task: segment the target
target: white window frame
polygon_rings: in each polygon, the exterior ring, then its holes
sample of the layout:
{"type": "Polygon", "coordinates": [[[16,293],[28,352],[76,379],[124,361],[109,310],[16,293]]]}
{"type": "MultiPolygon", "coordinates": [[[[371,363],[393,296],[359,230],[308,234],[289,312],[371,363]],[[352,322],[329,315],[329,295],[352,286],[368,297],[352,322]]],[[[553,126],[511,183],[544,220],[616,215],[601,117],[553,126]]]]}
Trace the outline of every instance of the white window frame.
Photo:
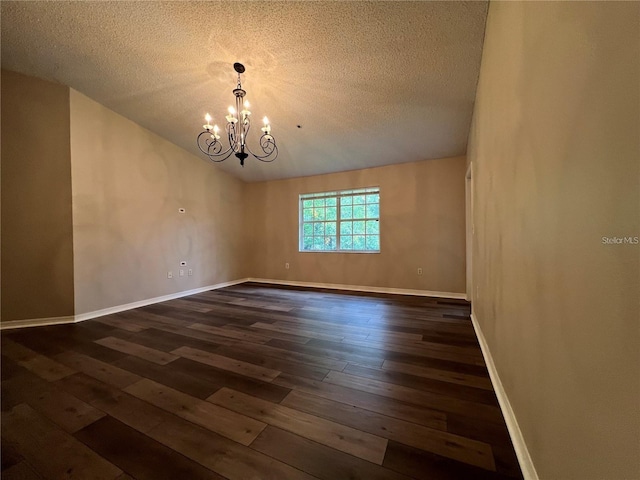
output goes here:
{"type": "MultiPolygon", "coordinates": [[[[380,253],[381,249],[380,208],[380,188],[376,186],[347,190],[299,194],[299,252],[304,253],[380,253]],[[304,249],[304,224],[310,221],[304,222],[303,207],[304,200],[327,199],[329,198],[336,198],[336,207],[337,211],[336,220],[315,220],[314,222],[331,223],[336,222],[336,248],[331,250],[326,250],[304,249]],[[378,222],[378,234],[373,234],[361,233],[365,238],[365,245],[367,236],[378,236],[378,250],[364,250],[340,249],[340,234],[342,222],[365,221],[374,221],[378,222]],[[378,195],[378,217],[366,217],[366,206],[368,205],[365,201],[365,218],[359,218],[341,219],[341,198],[348,197],[354,197],[360,195],[371,195],[374,194],[378,195]]],[[[356,234],[351,233],[349,236],[354,237],[356,234]]],[[[314,238],[319,236],[315,234],[314,238]]],[[[327,237],[330,235],[323,235],[327,237]]]]}

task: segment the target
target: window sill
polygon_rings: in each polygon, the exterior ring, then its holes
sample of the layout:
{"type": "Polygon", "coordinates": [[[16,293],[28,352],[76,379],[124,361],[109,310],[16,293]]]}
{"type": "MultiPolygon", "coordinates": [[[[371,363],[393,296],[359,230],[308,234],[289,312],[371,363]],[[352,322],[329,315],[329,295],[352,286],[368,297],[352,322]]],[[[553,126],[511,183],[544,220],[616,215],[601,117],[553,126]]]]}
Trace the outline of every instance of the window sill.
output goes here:
{"type": "Polygon", "coordinates": [[[380,251],[367,251],[345,250],[299,250],[299,253],[319,253],[342,254],[380,254],[380,251]]]}

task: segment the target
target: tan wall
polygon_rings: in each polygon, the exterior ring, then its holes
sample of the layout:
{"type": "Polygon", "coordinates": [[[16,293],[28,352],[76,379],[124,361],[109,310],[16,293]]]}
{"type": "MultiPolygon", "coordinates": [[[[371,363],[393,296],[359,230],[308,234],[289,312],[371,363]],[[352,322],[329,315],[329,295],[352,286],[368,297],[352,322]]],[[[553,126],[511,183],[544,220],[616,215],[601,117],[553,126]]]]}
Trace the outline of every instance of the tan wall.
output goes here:
{"type": "Polygon", "coordinates": [[[192,155],[77,92],[71,89],[71,158],[73,182],[73,206],[76,312],[83,313],[246,277],[242,245],[243,184],[209,163],[192,155]],[[193,277],[178,275],[180,260],[188,261],[186,269],[193,268],[193,277]],[[169,280],[166,273],[173,270],[174,278],[169,280]],[[187,209],[183,215],[178,212],[180,207],[187,209]]]}
{"type": "Polygon", "coordinates": [[[2,294],[1,317],[2,321],[68,316],[74,314],[71,188],[69,137],[69,88],[4,70],[1,77],[1,133],[2,137],[1,156],[1,215],[2,223],[1,250],[2,294]]]}
{"type": "Polygon", "coordinates": [[[640,479],[640,437],[639,244],[603,245],[602,237],[640,236],[639,159],[640,3],[581,2],[491,2],[489,11],[482,64],[468,154],[473,165],[475,238],[473,242],[474,288],[473,307],[541,479],[640,479]]]}
{"type": "Polygon", "coordinates": [[[465,291],[465,237],[464,189],[465,157],[433,160],[332,174],[250,184],[246,187],[246,231],[250,247],[246,253],[250,261],[252,277],[296,281],[426,290],[461,293],[465,291]],[[298,194],[356,188],[379,185],[381,200],[381,254],[314,253],[298,251],[298,194]],[[417,267],[423,268],[424,275],[417,276],[417,267]],[[285,262],[290,263],[290,270],[285,270],[285,262]]]}

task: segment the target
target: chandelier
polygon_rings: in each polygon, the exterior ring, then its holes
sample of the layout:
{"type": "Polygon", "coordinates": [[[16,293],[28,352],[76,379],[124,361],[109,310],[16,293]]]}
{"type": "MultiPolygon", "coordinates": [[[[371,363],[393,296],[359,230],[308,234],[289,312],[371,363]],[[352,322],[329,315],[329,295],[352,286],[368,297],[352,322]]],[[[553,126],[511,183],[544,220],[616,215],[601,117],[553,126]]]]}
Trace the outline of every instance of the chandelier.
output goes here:
{"type": "Polygon", "coordinates": [[[259,144],[263,154],[261,155],[252,152],[246,142],[251,125],[249,106],[249,102],[244,99],[246,92],[241,85],[241,74],[245,72],[245,67],[240,63],[234,63],[234,70],[238,73],[237,86],[233,91],[235,98],[235,107],[230,106],[226,118],[227,123],[225,127],[229,146],[225,150],[219,134],[220,130],[217,125],[211,125],[212,117],[207,113],[205,117],[206,122],[203,126],[204,130],[198,135],[197,142],[199,149],[211,160],[215,162],[222,162],[234,154],[240,161],[241,166],[244,166],[244,160],[250,155],[262,162],[271,162],[277,158],[278,150],[274,138],[271,134],[271,126],[267,117],[262,118],[264,125],[261,129],[262,133],[259,144]]]}

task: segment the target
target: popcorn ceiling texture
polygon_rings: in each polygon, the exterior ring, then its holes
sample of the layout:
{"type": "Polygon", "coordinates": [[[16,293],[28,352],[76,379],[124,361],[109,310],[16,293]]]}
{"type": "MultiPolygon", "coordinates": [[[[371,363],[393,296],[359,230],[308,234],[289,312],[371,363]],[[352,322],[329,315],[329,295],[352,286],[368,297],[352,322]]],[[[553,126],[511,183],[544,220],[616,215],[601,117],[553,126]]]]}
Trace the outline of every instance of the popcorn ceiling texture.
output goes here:
{"type": "MultiPolygon", "coordinates": [[[[247,69],[242,81],[256,121],[268,114],[281,154],[272,165],[249,160],[243,169],[234,157],[216,166],[248,182],[319,174],[465,154],[479,70],[487,6],[484,2],[1,2],[2,68],[68,85],[194,154],[200,155],[194,142],[208,111],[222,128],[227,107],[232,103],[235,78],[232,63],[240,60],[247,69]]],[[[257,121],[248,144],[255,145],[259,134],[257,121]]]]}

